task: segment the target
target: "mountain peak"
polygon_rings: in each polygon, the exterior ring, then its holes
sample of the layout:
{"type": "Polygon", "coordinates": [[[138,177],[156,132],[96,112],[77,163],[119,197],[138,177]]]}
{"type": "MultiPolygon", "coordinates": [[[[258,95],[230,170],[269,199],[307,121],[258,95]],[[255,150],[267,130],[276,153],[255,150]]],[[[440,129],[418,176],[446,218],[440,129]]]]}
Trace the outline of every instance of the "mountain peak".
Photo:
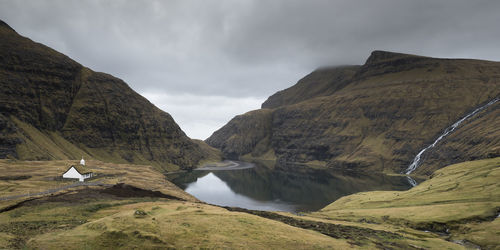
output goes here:
{"type": "Polygon", "coordinates": [[[412,57],[420,57],[418,56],[409,54],[399,53],[387,51],[376,50],[372,52],[370,56],[367,60],[365,64],[370,64],[397,59],[412,57]]]}

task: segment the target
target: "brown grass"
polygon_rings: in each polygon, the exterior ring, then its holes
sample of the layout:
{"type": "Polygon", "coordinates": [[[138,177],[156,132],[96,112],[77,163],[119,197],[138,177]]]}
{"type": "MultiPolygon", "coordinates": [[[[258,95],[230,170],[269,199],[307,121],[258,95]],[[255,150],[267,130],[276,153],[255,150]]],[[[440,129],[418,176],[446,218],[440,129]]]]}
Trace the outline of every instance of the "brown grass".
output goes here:
{"type": "MultiPolygon", "coordinates": [[[[75,182],[74,180],[60,179],[63,173],[73,164],[78,164],[79,161],[70,160],[50,161],[22,161],[0,160],[0,172],[2,177],[12,177],[24,175],[28,175],[32,178],[20,180],[0,180],[0,197],[39,192],[58,187],[68,185],[75,182]]],[[[144,165],[120,164],[106,163],[94,160],[87,160],[87,164],[86,168],[95,173],[95,178],[91,179],[90,182],[100,182],[106,184],[126,183],[141,188],[160,192],[187,200],[196,201],[194,197],[184,192],[178,187],[166,180],[165,176],[150,166],[144,165]]],[[[9,202],[1,202],[2,207],[9,202]]]]}

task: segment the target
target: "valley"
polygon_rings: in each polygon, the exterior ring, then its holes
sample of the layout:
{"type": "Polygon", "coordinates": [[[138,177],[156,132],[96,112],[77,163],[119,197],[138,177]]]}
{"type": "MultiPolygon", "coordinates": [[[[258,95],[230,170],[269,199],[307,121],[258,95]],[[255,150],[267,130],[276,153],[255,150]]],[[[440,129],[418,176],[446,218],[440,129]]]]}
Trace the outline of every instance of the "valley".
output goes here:
{"type": "Polygon", "coordinates": [[[270,96],[259,109],[236,116],[204,141],[189,138],[170,114],[157,107],[119,78],[86,67],[53,49],[22,36],[4,22],[0,21],[0,176],[0,249],[164,249],[204,248],[217,249],[343,249],[499,249],[500,228],[500,62],[482,60],[437,58],[375,50],[362,65],[320,67],[293,85],[270,96]],[[62,178],[72,165],[92,176],[84,181],[62,178]]]}

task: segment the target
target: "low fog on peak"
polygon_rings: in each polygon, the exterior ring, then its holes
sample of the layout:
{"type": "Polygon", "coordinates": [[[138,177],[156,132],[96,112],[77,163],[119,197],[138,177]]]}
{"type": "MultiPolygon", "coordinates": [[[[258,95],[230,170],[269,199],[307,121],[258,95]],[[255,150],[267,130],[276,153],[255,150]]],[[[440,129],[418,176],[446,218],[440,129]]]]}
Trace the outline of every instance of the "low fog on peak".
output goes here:
{"type": "Polygon", "coordinates": [[[157,106],[171,114],[189,137],[205,139],[236,115],[258,108],[264,100],[275,92],[293,85],[302,77],[317,68],[330,65],[363,64],[372,50],[385,50],[437,57],[460,58],[473,58],[500,61],[499,39],[500,1],[433,0],[413,1],[385,0],[365,1],[280,0],[270,1],[259,0],[159,1],[46,1],[1,0],[0,5],[0,18],[22,35],[60,51],[93,70],[109,73],[122,79],[157,106]]]}

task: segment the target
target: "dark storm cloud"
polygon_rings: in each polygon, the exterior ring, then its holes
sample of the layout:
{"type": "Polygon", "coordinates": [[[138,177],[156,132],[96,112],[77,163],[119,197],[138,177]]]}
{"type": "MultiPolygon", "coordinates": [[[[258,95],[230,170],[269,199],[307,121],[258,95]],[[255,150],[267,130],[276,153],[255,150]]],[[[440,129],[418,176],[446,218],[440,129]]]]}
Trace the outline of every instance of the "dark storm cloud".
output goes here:
{"type": "Polygon", "coordinates": [[[203,139],[234,115],[256,108],[267,96],[296,82],[301,77],[321,65],[362,64],[372,50],[380,49],[439,57],[461,57],[500,60],[500,51],[497,44],[500,39],[500,1],[434,0],[372,0],[368,1],[344,0],[331,1],[321,0],[247,0],[111,1],[0,0],[0,17],[20,33],[64,53],[94,70],[108,72],[123,79],[137,91],[152,99],[154,103],[172,114],[189,135],[203,139]],[[218,99],[222,105],[232,105],[230,110],[217,106],[218,99]],[[204,127],[199,124],[211,124],[204,127]]]}

